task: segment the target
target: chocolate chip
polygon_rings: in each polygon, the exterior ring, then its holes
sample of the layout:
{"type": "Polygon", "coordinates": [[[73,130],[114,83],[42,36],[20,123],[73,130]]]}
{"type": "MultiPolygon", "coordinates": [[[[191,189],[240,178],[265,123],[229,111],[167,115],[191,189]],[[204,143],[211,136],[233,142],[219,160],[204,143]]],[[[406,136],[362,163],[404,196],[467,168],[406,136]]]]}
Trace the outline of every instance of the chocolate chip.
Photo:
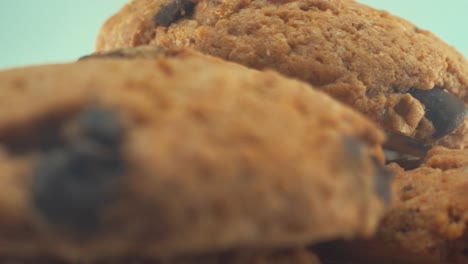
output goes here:
{"type": "Polygon", "coordinates": [[[412,88],[408,91],[411,95],[420,101],[425,107],[425,117],[432,122],[435,129],[435,131],[432,136],[435,138],[440,138],[450,133],[460,126],[466,115],[465,103],[460,99],[452,95],[443,89],[436,87],[429,90],[424,90],[412,88]]]}
{"type": "Polygon", "coordinates": [[[345,149],[349,155],[350,154],[354,159],[360,159],[362,154],[362,143],[358,139],[350,137],[345,137],[343,142],[345,149]]]}
{"type": "Polygon", "coordinates": [[[175,0],[170,3],[161,7],[158,12],[153,19],[155,24],[160,25],[166,27],[172,23],[184,17],[191,16],[193,12],[195,7],[195,3],[190,0],[175,0]]]}
{"type": "Polygon", "coordinates": [[[404,158],[400,158],[391,160],[386,160],[387,164],[394,163],[398,164],[399,166],[405,170],[412,170],[417,168],[420,167],[423,161],[423,159],[414,158],[402,157],[404,158]]]}
{"type": "Polygon", "coordinates": [[[118,145],[120,141],[122,136],[122,132],[121,125],[116,118],[113,113],[107,111],[97,110],[90,111],[86,111],[80,115],[77,121],[79,127],[84,137],[93,139],[95,142],[112,148],[118,145]]]}
{"type": "Polygon", "coordinates": [[[395,175],[395,174],[384,166],[377,158],[373,157],[372,158],[375,169],[375,183],[374,187],[375,191],[387,206],[391,201],[391,183],[395,175]]]}
{"type": "Polygon", "coordinates": [[[409,192],[414,190],[414,187],[411,185],[406,185],[402,187],[401,190],[403,192],[409,192]]]}
{"type": "Polygon", "coordinates": [[[109,111],[97,109],[91,109],[80,114],[76,120],[78,137],[67,140],[64,145],[47,152],[43,152],[33,178],[33,204],[40,214],[52,225],[59,229],[78,234],[95,231],[99,223],[99,214],[115,197],[121,185],[121,177],[124,173],[125,167],[121,155],[122,127],[116,115],[109,111]]]}
{"type": "Polygon", "coordinates": [[[351,161],[348,165],[348,170],[352,172],[353,171],[357,173],[362,173],[362,169],[361,164],[364,159],[371,159],[374,166],[374,177],[375,181],[374,188],[376,194],[383,200],[385,204],[389,204],[391,197],[391,182],[393,178],[394,173],[387,169],[376,157],[372,156],[371,157],[363,151],[363,143],[359,139],[351,137],[345,137],[343,141],[345,151],[351,159],[351,161]]]}
{"type": "Polygon", "coordinates": [[[398,133],[390,131],[386,131],[387,140],[384,144],[384,148],[398,152],[400,154],[404,154],[411,155],[417,157],[422,158],[426,156],[427,152],[431,147],[430,145],[422,143],[408,136],[398,133]]]}
{"type": "Polygon", "coordinates": [[[424,144],[408,136],[390,131],[386,131],[387,136],[387,140],[384,144],[384,150],[386,157],[386,163],[396,163],[401,167],[406,170],[411,170],[416,168],[420,166],[427,154],[427,153],[432,146],[428,144],[424,144]]]}

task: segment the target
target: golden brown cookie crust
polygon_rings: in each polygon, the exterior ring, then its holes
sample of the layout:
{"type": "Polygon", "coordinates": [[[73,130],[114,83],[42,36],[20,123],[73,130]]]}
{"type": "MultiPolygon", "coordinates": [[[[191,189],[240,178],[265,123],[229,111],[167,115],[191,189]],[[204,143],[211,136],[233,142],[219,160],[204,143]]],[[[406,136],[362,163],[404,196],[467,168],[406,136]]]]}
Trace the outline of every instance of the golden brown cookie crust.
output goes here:
{"type": "Polygon", "coordinates": [[[394,186],[396,200],[393,207],[387,214],[382,223],[379,235],[384,240],[392,240],[406,250],[450,262],[461,263],[468,261],[468,257],[464,253],[468,247],[466,240],[466,226],[468,222],[468,200],[465,196],[468,183],[468,150],[450,150],[440,147],[436,147],[428,153],[427,161],[419,168],[408,172],[402,172],[396,176],[394,186]]]}
{"type": "MultiPolygon", "coordinates": [[[[124,47],[153,44],[171,47],[190,47],[203,52],[259,69],[271,68],[289,76],[305,80],[365,114],[386,129],[401,133],[431,143],[436,139],[432,137],[436,130],[431,122],[424,115],[425,106],[407,92],[411,88],[428,90],[438,86],[468,103],[468,65],[463,56],[430,32],[418,28],[413,24],[386,12],[373,9],[354,1],[298,0],[294,1],[250,0],[198,0],[193,12],[173,21],[169,26],[158,25],[154,20],[160,9],[172,2],[165,0],[133,0],[104,24],[97,40],[97,51],[103,51],[124,47]]],[[[464,148],[467,144],[467,118],[465,126],[437,143],[453,148],[464,148]]]]}
{"type": "Polygon", "coordinates": [[[238,248],[258,247],[263,248],[291,247],[339,237],[351,238],[371,235],[375,228],[383,207],[374,192],[377,157],[381,157],[382,133],[365,118],[304,83],[287,79],[273,72],[259,72],[242,66],[188,51],[170,51],[154,59],[89,59],[77,63],[24,68],[0,72],[0,137],[2,186],[9,192],[0,196],[0,254],[30,256],[45,254],[72,259],[128,255],[149,256],[175,255],[238,248]],[[83,215],[85,222],[58,214],[46,201],[55,201],[66,211],[68,203],[90,214],[96,213],[97,226],[85,226],[84,231],[74,228],[82,222],[93,224],[91,216],[83,215]],[[62,175],[91,188],[86,196],[100,201],[100,210],[90,210],[87,204],[64,190],[74,186],[60,180],[62,175]],[[95,187],[70,170],[70,166],[99,179],[95,187]],[[107,177],[103,180],[89,168],[89,162],[107,177]],[[101,198],[100,187],[108,193],[101,198]]]}
{"type": "Polygon", "coordinates": [[[376,237],[370,241],[366,241],[337,244],[335,249],[343,250],[341,256],[345,258],[358,260],[362,263],[432,263],[437,264],[460,263],[468,263],[468,239],[467,225],[468,221],[468,199],[466,195],[466,190],[468,186],[468,150],[450,150],[443,147],[435,147],[429,153],[426,161],[421,167],[410,171],[405,171],[393,164],[393,169],[398,172],[393,185],[394,199],[391,208],[385,215],[379,227],[376,237]]]}

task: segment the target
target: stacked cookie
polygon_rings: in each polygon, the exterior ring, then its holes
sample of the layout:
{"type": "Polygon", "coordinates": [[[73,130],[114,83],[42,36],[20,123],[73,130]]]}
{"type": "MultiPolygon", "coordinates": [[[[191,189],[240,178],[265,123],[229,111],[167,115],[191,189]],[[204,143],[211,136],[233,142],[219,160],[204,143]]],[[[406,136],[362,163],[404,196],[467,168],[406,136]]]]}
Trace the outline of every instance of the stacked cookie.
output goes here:
{"type": "Polygon", "coordinates": [[[97,41],[97,51],[104,51],[115,48],[147,44],[171,47],[187,47],[257,69],[273,69],[285,75],[305,81],[365,115],[386,131],[387,139],[385,145],[389,166],[397,175],[393,183],[393,197],[390,210],[386,213],[374,238],[369,241],[341,242],[320,246],[325,261],[345,262],[355,260],[360,263],[468,263],[467,244],[468,201],[463,196],[468,176],[468,161],[464,158],[468,153],[468,122],[466,106],[468,99],[468,64],[463,56],[431,33],[386,12],[376,10],[353,1],[300,0],[296,1],[239,0],[163,1],[149,1],[133,0],[104,24],[97,41]]]}
{"type": "Polygon", "coordinates": [[[323,241],[369,237],[374,232],[383,211],[383,199],[376,194],[388,195],[388,173],[381,164],[383,135],[370,121],[305,83],[285,78],[272,71],[261,72],[192,51],[149,47],[91,57],[75,63],[24,68],[1,72],[0,79],[3,94],[0,106],[0,172],[4,193],[0,198],[0,254],[2,261],[80,263],[259,263],[318,263],[318,259],[308,247],[323,241]]]}
{"type": "Polygon", "coordinates": [[[434,147],[429,152],[423,164],[417,169],[406,171],[394,164],[390,165],[397,173],[393,186],[394,198],[390,210],[386,213],[374,238],[370,240],[355,241],[352,243],[336,242],[321,246],[322,257],[339,263],[352,259],[358,263],[467,263],[468,258],[467,253],[468,243],[466,231],[468,219],[468,200],[466,196],[466,189],[468,185],[468,150],[450,150],[443,147],[434,147]],[[342,255],[336,255],[337,250],[342,255]]]}
{"type": "Polygon", "coordinates": [[[189,0],[163,0],[155,1],[133,0],[104,24],[97,40],[97,51],[147,44],[171,47],[188,47],[257,69],[273,69],[285,75],[305,81],[364,114],[387,131],[401,134],[427,144],[443,145],[452,148],[463,148],[468,146],[468,127],[464,102],[468,101],[468,66],[463,56],[429,32],[420,29],[409,22],[350,0],[314,0],[280,1],[258,0],[253,1],[237,0],[204,0],[193,3],[189,0]]]}
{"type": "Polygon", "coordinates": [[[253,0],[133,0],[104,24],[97,40],[97,52],[74,63],[24,68],[0,72],[0,85],[5,96],[0,96],[0,178],[6,191],[0,198],[0,260],[24,263],[403,263],[468,263],[467,244],[468,203],[463,194],[468,182],[468,122],[466,107],[468,100],[468,65],[463,56],[433,35],[403,20],[352,1],[301,0],[291,1],[253,0]]]}

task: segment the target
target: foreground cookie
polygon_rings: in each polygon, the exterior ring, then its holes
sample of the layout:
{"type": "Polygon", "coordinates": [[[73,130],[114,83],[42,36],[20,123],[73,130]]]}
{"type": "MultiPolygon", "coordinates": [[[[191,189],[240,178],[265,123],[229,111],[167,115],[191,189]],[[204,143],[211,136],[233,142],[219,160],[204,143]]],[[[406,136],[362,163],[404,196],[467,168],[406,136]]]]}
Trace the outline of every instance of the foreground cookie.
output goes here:
{"type": "Polygon", "coordinates": [[[259,69],[272,68],[284,74],[304,80],[323,90],[365,114],[387,130],[413,138],[425,144],[438,144],[454,148],[468,147],[468,120],[464,104],[468,101],[468,65],[463,56],[429,32],[420,29],[410,23],[382,11],[378,11],[353,1],[298,0],[294,1],[258,0],[202,0],[198,1],[182,0],[133,0],[103,26],[97,41],[97,51],[104,51],[116,48],[149,44],[168,46],[184,46],[259,69]]]}
{"type": "Polygon", "coordinates": [[[336,253],[337,245],[331,246],[332,254],[350,260],[349,255],[354,256],[360,263],[468,263],[468,198],[467,194],[468,182],[468,150],[449,150],[442,147],[436,147],[430,151],[427,160],[420,168],[408,172],[395,167],[398,172],[394,182],[394,200],[391,208],[382,221],[376,238],[371,241],[366,242],[343,244],[348,254],[336,253]]]}
{"type": "Polygon", "coordinates": [[[380,166],[382,133],[363,117],[303,83],[284,78],[274,72],[260,72],[188,51],[162,50],[153,52],[154,59],[91,59],[72,64],[35,67],[0,72],[0,180],[2,191],[0,197],[0,256],[20,256],[27,259],[45,256],[74,260],[92,260],[126,256],[161,259],[234,251],[236,255],[249,250],[293,248],[335,238],[366,237],[373,233],[382,211],[382,205],[374,192],[386,193],[385,182],[386,172],[380,166]]]}
{"type": "MultiPolygon", "coordinates": [[[[86,263],[109,264],[320,264],[319,258],[310,250],[302,248],[296,248],[294,249],[286,249],[275,251],[267,251],[263,250],[253,251],[246,250],[242,251],[226,252],[222,253],[180,257],[174,258],[157,260],[152,258],[132,257],[109,258],[96,261],[70,262],[73,263],[86,263]]],[[[27,264],[66,264],[70,263],[59,259],[49,258],[29,258],[21,257],[0,257],[0,263],[27,264]]]]}

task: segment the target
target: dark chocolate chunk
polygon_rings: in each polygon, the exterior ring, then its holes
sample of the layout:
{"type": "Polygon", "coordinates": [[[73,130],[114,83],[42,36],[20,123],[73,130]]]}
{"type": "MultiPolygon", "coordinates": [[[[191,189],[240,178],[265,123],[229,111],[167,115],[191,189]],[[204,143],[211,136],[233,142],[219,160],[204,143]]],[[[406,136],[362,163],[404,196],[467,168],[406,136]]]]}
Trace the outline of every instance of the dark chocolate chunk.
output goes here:
{"type": "Polygon", "coordinates": [[[424,144],[408,136],[398,133],[390,131],[386,131],[387,139],[384,144],[384,148],[390,150],[396,151],[400,154],[404,154],[422,158],[426,156],[427,152],[431,147],[432,145],[424,144]]]}
{"type": "MultiPolygon", "coordinates": [[[[377,158],[366,153],[363,148],[363,142],[357,138],[349,137],[345,137],[343,141],[345,153],[347,154],[351,161],[347,165],[347,169],[351,172],[362,174],[362,169],[363,161],[371,159],[374,169],[374,190],[377,195],[381,198],[386,205],[390,203],[391,195],[391,182],[393,178],[394,173],[387,169],[377,158]]],[[[341,163],[340,166],[344,166],[341,163]]]]}
{"type": "Polygon", "coordinates": [[[411,185],[406,185],[404,186],[403,186],[401,190],[403,192],[407,192],[415,190],[413,189],[415,188],[411,185]]]}
{"type": "Polygon", "coordinates": [[[420,101],[425,107],[425,117],[432,122],[435,129],[435,131],[432,136],[435,138],[440,138],[452,132],[461,125],[467,113],[465,107],[464,101],[442,89],[435,86],[433,89],[427,90],[412,88],[408,91],[411,95],[420,101]]]}
{"type": "Polygon", "coordinates": [[[391,200],[391,183],[395,175],[395,174],[384,166],[377,158],[373,157],[372,158],[375,169],[375,191],[378,195],[383,200],[386,205],[390,204],[391,200]]]}
{"type": "Polygon", "coordinates": [[[347,167],[350,172],[361,174],[362,170],[363,161],[371,158],[375,170],[374,175],[375,184],[374,187],[375,192],[387,205],[390,201],[390,182],[393,175],[390,171],[385,168],[376,157],[370,156],[363,150],[363,143],[359,139],[351,137],[345,137],[343,143],[345,148],[344,149],[350,160],[347,167]]]}
{"type": "Polygon", "coordinates": [[[398,165],[406,170],[410,170],[419,167],[422,162],[426,156],[428,151],[433,146],[426,144],[424,144],[412,138],[395,132],[387,131],[387,140],[384,144],[386,159],[386,164],[393,163],[397,163],[398,165]]]}
{"type": "Polygon", "coordinates": [[[424,159],[415,158],[404,157],[400,158],[391,160],[386,160],[387,164],[394,163],[398,164],[399,166],[405,170],[412,170],[418,168],[422,164],[423,160],[424,159]]]}
{"type": "Polygon", "coordinates": [[[112,147],[118,146],[122,136],[122,131],[120,123],[113,113],[107,111],[97,110],[86,111],[80,115],[77,121],[79,129],[81,130],[81,134],[86,138],[90,138],[97,143],[107,146],[112,147]]]}
{"type": "Polygon", "coordinates": [[[79,136],[67,141],[64,145],[51,151],[43,152],[33,178],[33,204],[40,214],[52,225],[59,229],[78,234],[95,231],[99,223],[99,214],[115,197],[121,186],[121,179],[125,169],[124,162],[121,156],[122,127],[116,115],[108,111],[96,109],[91,109],[80,114],[75,121],[78,127],[79,136]]]}
{"type": "Polygon", "coordinates": [[[175,0],[170,3],[161,7],[158,12],[153,19],[155,24],[160,25],[166,27],[178,20],[184,17],[191,16],[193,12],[195,7],[195,3],[190,0],[175,0]]]}
{"type": "Polygon", "coordinates": [[[362,142],[357,139],[350,137],[345,137],[344,141],[344,146],[347,152],[348,153],[355,159],[360,159],[362,154],[362,142]]]}

